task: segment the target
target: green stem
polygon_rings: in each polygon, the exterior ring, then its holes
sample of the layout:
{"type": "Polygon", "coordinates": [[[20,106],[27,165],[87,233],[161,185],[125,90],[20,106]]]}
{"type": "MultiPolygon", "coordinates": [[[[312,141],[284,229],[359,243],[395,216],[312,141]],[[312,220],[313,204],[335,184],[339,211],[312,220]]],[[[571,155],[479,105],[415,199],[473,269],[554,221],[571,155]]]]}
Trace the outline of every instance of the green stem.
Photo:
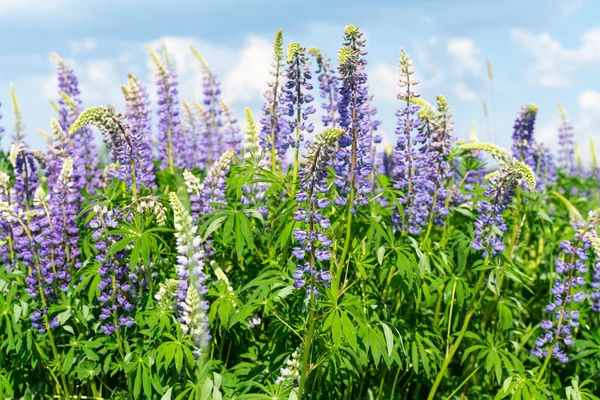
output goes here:
{"type": "Polygon", "coordinates": [[[427,400],[433,400],[445,373],[449,365],[457,351],[464,337],[469,325],[470,320],[474,313],[479,300],[475,301],[476,296],[483,286],[485,273],[481,273],[479,280],[477,282],[473,295],[473,299],[470,305],[461,329],[458,336],[454,342],[445,358],[441,368],[437,375],[427,400]]]}
{"type": "Polygon", "coordinates": [[[460,389],[460,388],[468,382],[483,365],[484,364],[481,364],[457,387],[446,399],[447,400],[451,399],[460,389]]]}
{"type": "Polygon", "coordinates": [[[314,334],[315,326],[315,314],[316,306],[314,303],[314,292],[311,287],[311,294],[310,298],[311,308],[309,318],[309,328],[307,336],[305,342],[304,346],[302,364],[300,374],[300,379],[298,395],[298,399],[302,400],[303,396],[303,391],[306,383],[308,367],[312,342],[314,334]]]}

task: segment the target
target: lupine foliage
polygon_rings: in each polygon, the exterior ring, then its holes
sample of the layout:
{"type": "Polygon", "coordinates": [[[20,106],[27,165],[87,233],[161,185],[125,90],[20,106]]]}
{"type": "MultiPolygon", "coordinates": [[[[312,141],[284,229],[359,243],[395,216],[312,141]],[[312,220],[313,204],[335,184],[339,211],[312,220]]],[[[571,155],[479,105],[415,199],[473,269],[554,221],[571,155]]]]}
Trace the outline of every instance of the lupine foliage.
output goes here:
{"type": "Polygon", "coordinates": [[[192,399],[595,399],[600,390],[600,240],[598,233],[599,166],[594,154],[590,169],[580,160],[571,127],[562,108],[558,160],[536,140],[536,106],[520,108],[514,126],[512,152],[488,143],[455,141],[450,106],[441,94],[430,104],[417,93],[416,67],[407,53],[400,51],[397,123],[393,146],[379,146],[374,95],[369,93],[366,42],[360,30],[351,24],[345,31],[337,65],[317,48],[291,43],[285,59],[283,32],[276,33],[272,70],[259,120],[246,108],[244,136],[232,110],[220,101],[222,91],[216,74],[196,49],[204,84],[201,99],[180,99],[175,65],[166,50],[149,49],[156,75],[157,102],[151,101],[145,84],[132,75],[123,75],[126,110],[101,105],[83,110],[75,71],[57,55],[59,89],[46,152],[32,151],[27,145],[24,115],[13,87],[11,93],[15,122],[7,153],[0,153],[0,398],[192,399]],[[100,159],[91,139],[94,129],[101,132],[107,158],[100,159]],[[312,105],[317,85],[322,103],[312,105]]]}

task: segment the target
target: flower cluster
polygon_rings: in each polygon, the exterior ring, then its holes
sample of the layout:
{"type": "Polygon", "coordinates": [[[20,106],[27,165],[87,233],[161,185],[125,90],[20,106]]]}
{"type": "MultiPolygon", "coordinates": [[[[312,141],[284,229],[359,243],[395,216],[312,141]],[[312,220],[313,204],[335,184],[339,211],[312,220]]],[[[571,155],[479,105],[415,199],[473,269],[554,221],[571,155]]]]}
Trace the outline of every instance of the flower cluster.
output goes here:
{"type": "MultiPolygon", "coordinates": [[[[262,150],[259,143],[259,139],[254,118],[249,108],[245,108],[246,126],[246,133],[244,137],[244,143],[243,148],[244,154],[244,158],[251,161],[257,167],[270,168],[269,153],[262,150]]],[[[263,202],[266,190],[268,189],[268,184],[261,182],[252,182],[242,186],[242,193],[241,201],[245,206],[254,205],[263,202]]],[[[261,214],[266,217],[268,210],[267,206],[262,205],[257,207],[261,214]]]]}
{"type": "Polygon", "coordinates": [[[132,136],[136,138],[137,142],[139,162],[139,175],[137,175],[138,181],[144,184],[149,188],[156,188],[152,151],[152,131],[149,96],[144,86],[130,73],[127,86],[122,87],[126,102],[127,108],[127,117],[132,136]]]}
{"type": "MultiPolygon", "coordinates": [[[[97,188],[99,176],[98,167],[98,158],[93,131],[88,127],[83,126],[67,136],[58,137],[56,143],[57,148],[66,150],[67,155],[73,158],[74,178],[75,189],[79,192],[86,188],[90,194],[97,188]]],[[[52,54],[57,65],[58,75],[58,88],[60,97],[58,102],[59,122],[63,132],[69,132],[73,124],[82,110],[78,80],[71,67],[57,55],[52,54]]],[[[49,151],[49,158],[56,160],[51,165],[49,176],[51,185],[55,180],[62,164],[61,157],[55,152],[49,151]]]]}
{"type": "Polygon", "coordinates": [[[219,208],[213,203],[226,203],[225,194],[225,178],[233,157],[233,150],[230,149],[225,152],[218,161],[210,168],[204,181],[200,185],[200,180],[189,171],[184,171],[184,177],[190,198],[193,221],[197,221],[202,216],[206,215],[219,208]]]}
{"type": "Polygon", "coordinates": [[[573,128],[563,107],[559,103],[558,107],[561,120],[561,124],[558,131],[559,151],[558,162],[559,166],[569,173],[574,174],[576,173],[575,156],[575,146],[573,128]]]}
{"type": "Polygon", "coordinates": [[[282,161],[289,146],[290,142],[289,133],[290,135],[289,126],[283,118],[284,114],[282,104],[283,89],[281,85],[283,62],[283,43],[282,30],[277,32],[274,44],[274,50],[272,68],[271,72],[273,79],[269,84],[269,89],[264,93],[265,101],[262,107],[263,115],[260,120],[261,125],[260,136],[260,144],[270,155],[271,169],[275,170],[277,164],[282,161]]]}
{"type": "Polygon", "coordinates": [[[559,246],[564,258],[556,258],[555,263],[555,270],[558,275],[551,290],[554,299],[546,305],[546,312],[555,320],[544,320],[540,325],[544,331],[535,342],[535,346],[531,351],[532,355],[539,357],[547,357],[549,348],[552,355],[562,363],[567,363],[569,359],[561,344],[568,347],[574,344],[573,332],[579,325],[580,312],[573,306],[587,299],[584,291],[577,288],[586,285],[585,275],[588,270],[586,263],[588,259],[588,250],[593,246],[588,233],[593,227],[579,225],[572,241],[562,241],[559,246]]]}
{"type": "Polygon", "coordinates": [[[10,149],[9,160],[13,166],[15,181],[12,190],[12,201],[28,209],[33,199],[34,194],[39,184],[36,160],[33,152],[27,148],[22,143],[17,144],[13,144],[10,149]]]}
{"type": "Polygon", "coordinates": [[[413,88],[419,82],[411,78],[415,72],[412,61],[407,53],[402,50],[399,62],[399,68],[400,76],[399,85],[404,91],[398,94],[398,99],[405,101],[404,107],[395,112],[398,118],[396,130],[397,140],[392,160],[393,168],[394,188],[404,192],[399,201],[403,205],[404,215],[403,219],[397,210],[393,216],[393,222],[396,229],[406,230],[411,234],[419,234],[426,223],[429,212],[429,206],[432,202],[431,190],[434,186],[429,179],[429,161],[426,143],[430,127],[431,111],[427,106],[422,110],[420,105],[414,103],[421,96],[413,88]],[[417,134],[412,134],[416,128],[417,134]]]}
{"type": "Polygon", "coordinates": [[[287,359],[285,363],[286,366],[280,369],[280,374],[274,383],[278,384],[285,384],[290,385],[299,383],[300,377],[300,357],[302,354],[304,346],[301,344],[287,359]]]}
{"type": "Polygon", "coordinates": [[[295,281],[294,287],[299,288],[306,287],[307,295],[313,294],[317,297],[319,284],[329,287],[332,276],[327,269],[317,269],[317,262],[323,264],[331,259],[330,248],[332,242],[327,233],[331,226],[330,221],[326,214],[326,210],[330,205],[330,201],[325,195],[328,191],[326,179],[329,160],[334,144],[345,131],[338,128],[333,128],[317,136],[314,143],[308,142],[308,153],[299,173],[300,188],[296,195],[298,206],[294,219],[302,224],[294,230],[293,236],[300,246],[294,248],[292,252],[298,263],[294,276],[295,281]]]}
{"type": "Polygon", "coordinates": [[[22,143],[25,136],[25,129],[23,113],[16,95],[15,89],[13,84],[10,85],[11,98],[13,109],[13,132],[12,139],[13,143],[19,144],[22,143]]]}
{"type": "Polygon", "coordinates": [[[161,58],[153,49],[148,48],[156,68],[156,82],[158,94],[158,157],[162,169],[177,167],[181,169],[184,165],[184,158],[179,156],[185,153],[185,144],[180,124],[178,89],[177,75],[167,56],[161,58]]]}
{"type": "Polygon", "coordinates": [[[319,82],[320,96],[324,100],[321,106],[324,112],[321,119],[325,127],[335,127],[339,122],[339,115],[337,111],[337,105],[340,101],[339,92],[339,82],[335,70],[331,65],[331,60],[323,55],[318,48],[311,47],[307,50],[309,54],[316,58],[318,68],[316,72],[318,76],[317,78],[319,82]]]}
{"type": "Polygon", "coordinates": [[[233,111],[222,101],[220,104],[221,109],[221,113],[223,117],[223,138],[224,144],[226,149],[232,149],[237,157],[241,154],[241,143],[240,128],[238,124],[238,121],[233,111]]]}
{"type": "Polygon", "coordinates": [[[367,53],[364,48],[365,42],[360,31],[353,25],[346,26],[344,45],[339,51],[340,99],[338,110],[340,117],[340,126],[346,131],[339,139],[335,165],[336,178],[334,182],[338,188],[338,195],[335,200],[336,205],[343,205],[349,200],[354,203],[362,205],[369,203],[368,195],[372,192],[370,177],[373,171],[373,154],[372,150],[373,142],[371,133],[370,114],[371,110],[368,105],[367,76],[364,70],[367,62],[364,57],[367,53]],[[349,193],[354,193],[356,198],[348,199],[349,193]]]}
{"type": "Polygon", "coordinates": [[[199,356],[202,348],[206,347],[211,339],[207,314],[209,307],[208,301],[202,298],[209,292],[204,284],[206,280],[205,268],[205,253],[203,249],[201,237],[197,235],[197,227],[193,222],[192,218],[181,203],[176,194],[172,192],[169,197],[174,214],[175,234],[177,242],[177,264],[176,269],[179,280],[177,295],[177,309],[180,313],[179,317],[184,335],[190,334],[194,339],[196,346],[195,355],[199,356]]]}
{"type": "Polygon", "coordinates": [[[290,133],[296,131],[296,136],[291,145],[298,150],[303,139],[303,132],[313,133],[314,128],[312,123],[306,123],[310,115],[315,113],[316,109],[310,104],[314,99],[313,95],[309,92],[314,88],[310,82],[312,76],[310,70],[310,66],[304,49],[297,43],[290,43],[288,47],[285,90],[282,99],[283,111],[287,116],[291,117],[289,122],[290,128],[290,133]]]}
{"type": "MultiPolygon", "coordinates": [[[[0,124],[0,141],[2,137],[4,132],[5,132],[5,128],[0,124]]],[[[0,121],[2,120],[3,116],[3,115],[0,111],[0,121]]],[[[2,104],[0,101],[0,109],[2,105],[2,104]]]]}
{"type": "Polygon", "coordinates": [[[140,131],[132,130],[125,121],[125,116],[116,112],[112,107],[91,107],[83,112],[71,128],[72,132],[86,125],[96,125],[102,133],[106,144],[110,152],[111,159],[117,164],[109,172],[110,176],[126,182],[129,186],[136,187],[138,183],[153,185],[154,179],[151,148],[144,139],[140,131]]]}
{"type": "Polygon", "coordinates": [[[117,228],[121,219],[130,220],[133,214],[124,215],[117,209],[108,210],[106,206],[96,205],[93,209],[95,214],[88,224],[92,232],[92,237],[97,254],[95,258],[99,265],[98,272],[100,279],[98,286],[101,294],[98,299],[103,306],[99,317],[102,322],[101,329],[107,336],[122,327],[131,327],[134,323],[132,316],[134,310],[133,295],[135,291],[129,279],[130,264],[126,258],[126,252],[122,250],[110,252],[111,248],[122,238],[118,235],[111,234],[108,230],[117,228]]]}

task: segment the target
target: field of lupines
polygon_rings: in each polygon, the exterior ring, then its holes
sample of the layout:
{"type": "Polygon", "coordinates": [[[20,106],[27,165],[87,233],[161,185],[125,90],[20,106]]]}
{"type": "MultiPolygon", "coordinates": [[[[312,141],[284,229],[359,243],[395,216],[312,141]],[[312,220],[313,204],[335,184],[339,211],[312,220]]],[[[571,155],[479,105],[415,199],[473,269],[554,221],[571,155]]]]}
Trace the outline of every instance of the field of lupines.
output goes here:
{"type": "Polygon", "coordinates": [[[535,139],[536,106],[528,105],[517,111],[510,150],[477,141],[455,141],[450,107],[444,98],[420,99],[411,58],[402,50],[399,61],[396,141],[392,148],[381,146],[377,116],[368,88],[365,41],[356,26],[347,26],[336,63],[317,49],[291,43],[285,47],[281,31],[275,35],[271,80],[259,118],[246,109],[243,125],[222,101],[218,77],[194,48],[204,76],[204,97],[191,104],[178,97],[177,78],[167,50],[148,49],[156,70],[157,103],[151,104],[146,86],[131,74],[123,87],[126,110],[103,106],[82,109],[76,73],[56,55],[59,85],[46,151],[32,151],[27,144],[23,114],[12,90],[14,124],[9,152],[0,154],[0,394],[1,398],[148,399],[595,399],[600,390],[600,239],[597,235],[600,167],[594,154],[591,167],[581,162],[566,113],[562,108],[558,158],[535,139]],[[105,153],[94,147],[95,128],[103,134],[105,153]]]}

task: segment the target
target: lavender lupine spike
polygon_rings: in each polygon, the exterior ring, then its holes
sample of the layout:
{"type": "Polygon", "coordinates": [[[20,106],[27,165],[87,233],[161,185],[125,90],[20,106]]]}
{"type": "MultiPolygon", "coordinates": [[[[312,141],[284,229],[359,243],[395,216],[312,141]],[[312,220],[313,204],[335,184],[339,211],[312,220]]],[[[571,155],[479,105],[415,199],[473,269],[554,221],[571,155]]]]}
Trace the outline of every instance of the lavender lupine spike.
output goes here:
{"type": "Polygon", "coordinates": [[[125,116],[116,112],[112,107],[91,107],[83,112],[71,128],[72,132],[86,125],[95,125],[100,129],[110,153],[111,157],[118,165],[109,172],[110,176],[124,181],[133,188],[135,198],[137,185],[141,183],[147,186],[154,184],[154,174],[149,164],[152,158],[151,149],[141,136],[139,131],[132,130],[125,121],[125,116]]]}
{"type": "Polygon", "coordinates": [[[336,205],[342,205],[349,201],[353,210],[355,204],[365,205],[370,201],[368,196],[372,191],[370,177],[373,166],[372,148],[373,144],[370,129],[367,85],[367,76],[364,70],[366,63],[364,56],[368,53],[364,50],[365,41],[362,37],[362,33],[353,25],[347,25],[345,32],[344,46],[339,50],[340,98],[338,109],[340,116],[340,126],[346,131],[339,140],[335,166],[336,178],[334,182],[338,188],[338,194],[335,200],[336,205]]]}
{"type": "MultiPolygon", "coordinates": [[[[81,191],[86,188],[92,194],[99,184],[98,157],[93,131],[88,127],[83,127],[66,138],[64,145],[68,149],[68,153],[74,160],[74,175],[76,190],[81,191]]],[[[57,65],[60,97],[58,103],[59,123],[64,131],[68,132],[82,110],[78,81],[71,67],[56,54],[52,54],[57,65]]],[[[56,179],[58,171],[50,170],[48,176],[51,188],[56,179]]],[[[58,160],[58,165],[63,161],[58,160]]]]}
{"type": "Polygon", "coordinates": [[[517,159],[522,161],[535,170],[537,165],[538,155],[535,146],[533,134],[534,132],[534,127],[538,108],[534,105],[528,105],[520,109],[515,120],[512,138],[513,140],[513,144],[512,148],[513,154],[517,159]]]}
{"type": "Polygon", "coordinates": [[[202,239],[197,233],[197,227],[193,222],[192,218],[183,206],[175,193],[171,192],[169,198],[174,214],[175,235],[177,242],[177,273],[179,277],[179,282],[177,296],[177,308],[180,313],[179,318],[184,335],[192,335],[196,347],[194,354],[197,358],[209,344],[211,337],[207,314],[209,309],[209,302],[203,298],[209,292],[205,285],[206,276],[205,269],[205,255],[202,244],[202,239]]]}
{"type": "Polygon", "coordinates": [[[25,136],[25,129],[23,113],[15,91],[14,84],[10,83],[10,90],[11,98],[13,109],[13,130],[12,141],[15,143],[22,143],[25,136]]]}
{"type": "Polygon", "coordinates": [[[193,169],[197,167],[203,168],[206,161],[206,155],[204,155],[204,159],[201,164],[199,160],[201,153],[205,152],[205,150],[199,147],[200,141],[200,135],[201,127],[199,121],[199,114],[190,105],[187,101],[182,100],[182,104],[183,116],[181,125],[184,138],[186,144],[184,156],[186,169],[193,169]]]}
{"type": "Polygon", "coordinates": [[[568,118],[566,111],[559,102],[558,106],[561,122],[559,129],[559,150],[558,165],[571,175],[576,174],[575,157],[575,147],[573,128],[568,118]]]}
{"type": "Polygon", "coordinates": [[[203,91],[204,97],[203,101],[206,111],[206,130],[205,135],[208,139],[208,164],[209,166],[218,159],[225,150],[232,147],[225,147],[226,139],[224,136],[222,127],[223,125],[221,108],[219,104],[221,92],[220,83],[216,75],[212,69],[196,49],[191,46],[190,49],[200,64],[203,74],[203,91]]]}
{"type": "Polygon", "coordinates": [[[39,185],[39,181],[37,173],[37,166],[33,152],[27,148],[22,144],[13,144],[10,149],[9,160],[13,166],[15,182],[12,189],[13,193],[12,200],[27,211],[32,202],[35,191],[39,185]]]}
{"type": "Polygon", "coordinates": [[[555,270],[558,275],[551,290],[554,299],[546,305],[546,313],[551,315],[552,320],[544,320],[540,325],[544,331],[535,342],[535,347],[531,350],[531,354],[539,358],[548,357],[549,352],[562,363],[567,363],[569,358],[565,351],[563,346],[570,347],[574,345],[574,331],[580,324],[579,319],[580,313],[575,306],[586,299],[586,293],[580,288],[586,285],[587,263],[589,250],[592,246],[591,237],[596,238],[594,227],[597,222],[594,214],[587,223],[578,225],[572,241],[564,241],[559,244],[564,257],[555,259],[555,270]]]}
{"type": "Polygon", "coordinates": [[[498,171],[489,179],[484,195],[487,199],[481,201],[476,208],[478,216],[474,224],[474,239],[470,246],[475,250],[482,251],[483,256],[489,258],[496,256],[504,251],[503,233],[508,229],[503,220],[503,213],[510,206],[517,186],[523,182],[528,190],[533,191],[536,187],[536,179],[532,169],[523,162],[514,158],[510,160],[509,155],[497,146],[485,143],[468,143],[458,147],[467,150],[482,150],[488,152],[499,161],[498,171]]]}
{"type": "Polygon", "coordinates": [[[297,43],[290,43],[288,47],[285,88],[282,98],[282,112],[289,117],[290,144],[295,150],[295,164],[297,167],[299,160],[299,149],[304,137],[304,132],[312,133],[314,129],[312,122],[308,122],[309,116],[315,113],[316,109],[310,103],[315,99],[311,93],[313,87],[310,81],[312,77],[310,70],[310,65],[304,48],[297,43]]]}
{"type": "Polygon", "coordinates": [[[208,135],[210,132],[208,125],[210,121],[209,115],[202,105],[197,102],[194,102],[195,119],[197,120],[199,136],[197,142],[197,146],[198,150],[196,156],[197,167],[201,169],[206,169],[210,168],[209,161],[209,152],[211,145],[211,140],[208,135]]]}
{"type": "Polygon", "coordinates": [[[276,171],[278,163],[281,163],[289,145],[289,127],[282,118],[282,99],[283,89],[281,85],[282,71],[284,65],[283,44],[282,30],[279,30],[276,35],[274,43],[274,50],[271,75],[273,76],[273,80],[268,83],[269,89],[264,93],[265,101],[262,107],[263,115],[260,120],[261,125],[260,136],[260,144],[263,149],[270,154],[271,165],[270,166],[272,172],[276,171]]]}
{"type": "Polygon", "coordinates": [[[399,70],[400,76],[399,85],[404,91],[398,94],[398,99],[405,101],[405,106],[396,112],[398,119],[396,130],[397,138],[393,159],[394,170],[393,168],[394,188],[405,192],[399,199],[404,209],[404,220],[402,220],[399,212],[395,211],[391,219],[396,229],[406,230],[412,234],[418,234],[421,230],[428,212],[426,204],[417,200],[417,184],[419,180],[417,172],[416,164],[420,156],[422,163],[423,157],[412,134],[414,129],[423,130],[425,125],[422,117],[421,106],[414,104],[415,99],[419,98],[419,93],[414,90],[414,86],[418,84],[418,80],[413,79],[412,76],[415,72],[412,61],[407,53],[402,48],[399,63],[399,70]]]}
{"type": "MultiPolygon", "coordinates": [[[[5,129],[0,123],[0,143],[1,141],[1,140],[5,131],[5,129]]],[[[2,120],[3,116],[3,115],[0,111],[0,121],[2,120]]],[[[2,104],[0,101],[0,107],[1,109],[2,104]]]]}
{"type": "MultiPolygon", "coordinates": [[[[269,152],[264,152],[259,143],[259,137],[254,118],[249,108],[245,108],[246,126],[246,133],[244,137],[243,156],[246,160],[250,160],[256,167],[260,167],[268,169],[270,167],[269,152]]],[[[250,206],[262,203],[269,185],[264,182],[252,182],[242,187],[242,191],[241,202],[246,206],[250,206]]],[[[268,208],[263,205],[257,208],[262,215],[266,216],[268,212],[268,208]]]]}
{"type": "Polygon", "coordinates": [[[336,142],[345,131],[338,128],[332,128],[317,136],[314,143],[308,142],[308,153],[298,176],[300,187],[296,195],[298,206],[294,219],[300,223],[300,227],[295,229],[293,235],[299,246],[294,248],[292,252],[297,261],[297,268],[293,276],[295,280],[294,287],[299,288],[306,287],[307,294],[317,296],[319,284],[329,288],[332,276],[324,264],[331,259],[330,249],[332,242],[328,235],[331,225],[326,212],[330,205],[330,201],[326,195],[329,191],[327,185],[327,168],[329,164],[330,156],[336,142]]]}
{"type": "Polygon", "coordinates": [[[120,219],[131,220],[132,214],[124,215],[117,209],[108,210],[106,206],[96,205],[93,210],[95,214],[89,223],[92,233],[92,237],[97,254],[95,258],[99,265],[98,273],[101,278],[98,288],[101,294],[98,299],[102,305],[99,317],[102,322],[100,327],[107,336],[123,327],[130,327],[134,325],[133,314],[135,310],[134,298],[136,292],[128,276],[130,265],[124,250],[110,252],[110,249],[123,237],[110,234],[109,230],[118,228],[120,219]]]}
{"type": "Polygon", "coordinates": [[[338,104],[340,100],[339,89],[339,81],[335,70],[331,65],[331,60],[322,54],[318,48],[311,47],[307,49],[309,54],[316,58],[318,67],[317,71],[320,91],[320,97],[324,100],[321,106],[324,112],[321,119],[325,127],[336,127],[339,123],[338,104]]]}
{"type": "Polygon", "coordinates": [[[240,129],[237,118],[235,114],[224,102],[220,102],[221,114],[223,118],[223,137],[225,148],[232,149],[235,156],[241,156],[241,142],[240,129]]]}
{"type": "Polygon", "coordinates": [[[225,178],[234,155],[231,149],[223,154],[217,163],[213,164],[208,172],[204,181],[200,185],[200,180],[188,171],[184,171],[184,178],[190,198],[192,214],[193,220],[196,222],[201,217],[221,208],[221,206],[217,206],[213,203],[226,203],[225,192],[225,178]]]}
{"type": "Polygon", "coordinates": [[[591,286],[592,290],[590,296],[590,298],[593,303],[591,307],[592,311],[600,313],[600,239],[596,236],[590,236],[589,237],[591,241],[592,248],[595,256],[595,261],[593,266],[591,286]]]}
{"type": "Polygon", "coordinates": [[[177,75],[172,65],[168,62],[168,55],[162,58],[153,48],[147,47],[156,68],[156,74],[158,97],[158,157],[162,169],[182,168],[184,165],[184,158],[179,156],[185,153],[185,144],[180,125],[178,89],[177,75]]]}
{"type": "Polygon", "coordinates": [[[537,159],[536,175],[540,177],[537,181],[537,189],[544,190],[558,181],[557,171],[553,156],[548,148],[542,144],[536,144],[536,150],[538,154],[537,159]]]}

